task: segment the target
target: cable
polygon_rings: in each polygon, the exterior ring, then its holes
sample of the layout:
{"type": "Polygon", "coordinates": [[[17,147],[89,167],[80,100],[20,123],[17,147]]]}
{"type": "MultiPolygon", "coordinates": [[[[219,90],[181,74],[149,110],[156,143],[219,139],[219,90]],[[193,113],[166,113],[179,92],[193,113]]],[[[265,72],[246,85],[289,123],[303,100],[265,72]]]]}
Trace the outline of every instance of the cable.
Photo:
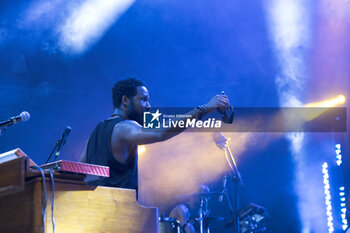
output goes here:
{"type": "Polygon", "coordinates": [[[44,233],[45,233],[45,227],[46,211],[47,197],[47,193],[45,177],[44,171],[38,166],[32,166],[30,167],[39,170],[41,174],[42,178],[43,195],[42,210],[42,223],[41,232],[44,233]]]}
{"type": "Polygon", "coordinates": [[[52,216],[51,217],[52,223],[53,233],[55,233],[55,227],[54,210],[54,205],[55,189],[54,178],[53,173],[51,169],[48,169],[49,175],[50,173],[51,185],[51,212],[52,216]]]}

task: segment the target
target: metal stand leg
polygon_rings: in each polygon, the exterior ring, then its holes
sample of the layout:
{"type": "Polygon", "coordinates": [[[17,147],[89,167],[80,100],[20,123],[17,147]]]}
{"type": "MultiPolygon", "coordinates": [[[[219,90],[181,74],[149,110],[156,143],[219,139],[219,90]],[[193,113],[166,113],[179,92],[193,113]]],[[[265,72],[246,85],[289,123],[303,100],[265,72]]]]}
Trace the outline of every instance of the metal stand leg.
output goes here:
{"type": "Polygon", "coordinates": [[[200,233],[210,233],[209,220],[208,215],[209,217],[209,212],[208,201],[209,201],[207,197],[201,197],[200,208],[199,212],[199,216],[200,222],[199,220],[200,226],[200,233]]]}
{"type": "Polygon", "coordinates": [[[239,201],[239,185],[242,184],[243,186],[243,181],[241,177],[240,173],[237,167],[236,162],[230,149],[226,141],[225,150],[225,155],[228,162],[231,168],[231,176],[234,184],[234,188],[235,188],[233,196],[233,200],[235,204],[235,209],[236,210],[232,211],[234,224],[234,233],[240,233],[240,221],[239,214],[240,210],[239,201]]]}

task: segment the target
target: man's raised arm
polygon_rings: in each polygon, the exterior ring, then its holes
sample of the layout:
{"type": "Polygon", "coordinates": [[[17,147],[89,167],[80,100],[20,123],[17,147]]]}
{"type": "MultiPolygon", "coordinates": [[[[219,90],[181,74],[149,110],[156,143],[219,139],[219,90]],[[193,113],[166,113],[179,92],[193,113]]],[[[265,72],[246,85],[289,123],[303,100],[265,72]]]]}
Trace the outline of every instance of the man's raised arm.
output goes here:
{"type": "MultiPolygon", "coordinates": [[[[131,144],[136,145],[140,145],[153,143],[157,142],[164,141],[173,137],[185,130],[185,128],[173,127],[167,128],[163,130],[159,131],[146,131],[142,129],[142,126],[135,121],[131,120],[126,120],[116,125],[113,131],[112,140],[118,140],[125,141],[131,144]]],[[[197,118],[197,119],[217,109],[223,110],[228,109],[230,105],[227,96],[223,95],[216,95],[205,105],[200,106],[185,114],[189,116],[190,119],[197,118]]],[[[187,119],[186,117],[181,119],[187,119]]]]}

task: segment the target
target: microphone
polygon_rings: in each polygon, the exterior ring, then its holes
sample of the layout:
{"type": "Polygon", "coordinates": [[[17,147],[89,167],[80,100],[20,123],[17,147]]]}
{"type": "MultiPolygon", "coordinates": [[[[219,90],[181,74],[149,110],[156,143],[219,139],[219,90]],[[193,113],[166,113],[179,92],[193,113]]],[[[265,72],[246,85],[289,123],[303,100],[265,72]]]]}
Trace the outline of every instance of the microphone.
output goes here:
{"type": "Polygon", "coordinates": [[[66,127],[61,137],[58,142],[58,145],[57,152],[60,152],[61,148],[64,146],[71,131],[72,130],[70,126],[66,126],[66,127]]]}
{"type": "MultiPolygon", "coordinates": [[[[221,117],[222,122],[226,123],[227,124],[232,124],[234,119],[234,109],[232,105],[230,105],[228,110],[223,109],[219,109],[218,107],[217,111],[224,116],[221,117]]],[[[225,92],[223,91],[220,93],[223,95],[225,95],[225,92]]]]}
{"type": "Polygon", "coordinates": [[[60,154],[60,152],[62,149],[62,148],[66,142],[69,135],[72,129],[68,126],[67,125],[61,137],[56,143],[55,147],[54,148],[50,154],[46,162],[47,164],[51,158],[53,154],[54,152],[55,154],[54,160],[56,160],[60,154]]]}
{"type": "Polygon", "coordinates": [[[214,141],[215,142],[217,147],[218,147],[222,150],[224,150],[226,145],[227,140],[225,136],[222,133],[218,132],[214,132],[212,135],[212,137],[214,141]]]}
{"type": "Polygon", "coordinates": [[[226,192],[226,188],[228,179],[228,177],[229,176],[225,175],[222,182],[223,182],[222,187],[222,191],[220,195],[219,196],[218,201],[221,203],[223,200],[224,193],[226,192]]]}
{"type": "Polygon", "coordinates": [[[15,124],[22,121],[28,121],[30,119],[30,115],[27,111],[23,111],[23,112],[18,115],[19,116],[14,116],[7,120],[0,122],[0,127],[6,129],[6,128],[15,124]]]}

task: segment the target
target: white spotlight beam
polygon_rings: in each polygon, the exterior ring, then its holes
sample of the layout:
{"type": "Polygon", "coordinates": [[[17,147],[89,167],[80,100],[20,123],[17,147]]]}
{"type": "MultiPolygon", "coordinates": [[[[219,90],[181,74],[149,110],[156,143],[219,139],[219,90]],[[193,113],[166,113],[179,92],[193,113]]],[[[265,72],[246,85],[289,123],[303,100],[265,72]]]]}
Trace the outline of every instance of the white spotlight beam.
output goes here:
{"type": "Polygon", "coordinates": [[[300,106],[301,102],[299,99],[300,92],[304,87],[305,78],[307,77],[304,63],[305,49],[309,47],[310,33],[310,25],[308,15],[308,10],[304,0],[266,0],[266,6],[268,15],[269,29],[274,46],[276,56],[280,66],[280,71],[276,78],[276,85],[279,92],[281,105],[284,106],[293,107],[300,106]]]}
{"type": "Polygon", "coordinates": [[[61,49],[65,52],[73,54],[78,54],[84,52],[87,48],[100,39],[105,32],[127,9],[133,4],[135,0],[87,0],[81,4],[81,5],[77,10],[73,10],[70,16],[58,29],[60,36],[60,43],[61,49]]]}
{"type": "MultiPolygon", "coordinates": [[[[310,42],[311,32],[308,1],[300,0],[264,0],[265,4],[268,22],[268,27],[272,41],[275,54],[280,69],[276,76],[275,81],[280,100],[280,105],[286,107],[294,107],[303,106],[301,96],[307,80],[307,69],[305,61],[305,56],[310,42]]],[[[298,196],[298,209],[301,222],[301,227],[300,232],[306,233],[315,232],[324,232],[325,225],[315,224],[323,221],[323,216],[318,214],[319,206],[323,204],[321,195],[315,197],[315,193],[321,188],[316,186],[318,177],[313,176],[314,172],[317,168],[308,161],[305,143],[307,137],[302,133],[296,134],[286,134],[291,143],[291,151],[295,164],[295,180],[294,185],[295,191],[298,196]]]]}

